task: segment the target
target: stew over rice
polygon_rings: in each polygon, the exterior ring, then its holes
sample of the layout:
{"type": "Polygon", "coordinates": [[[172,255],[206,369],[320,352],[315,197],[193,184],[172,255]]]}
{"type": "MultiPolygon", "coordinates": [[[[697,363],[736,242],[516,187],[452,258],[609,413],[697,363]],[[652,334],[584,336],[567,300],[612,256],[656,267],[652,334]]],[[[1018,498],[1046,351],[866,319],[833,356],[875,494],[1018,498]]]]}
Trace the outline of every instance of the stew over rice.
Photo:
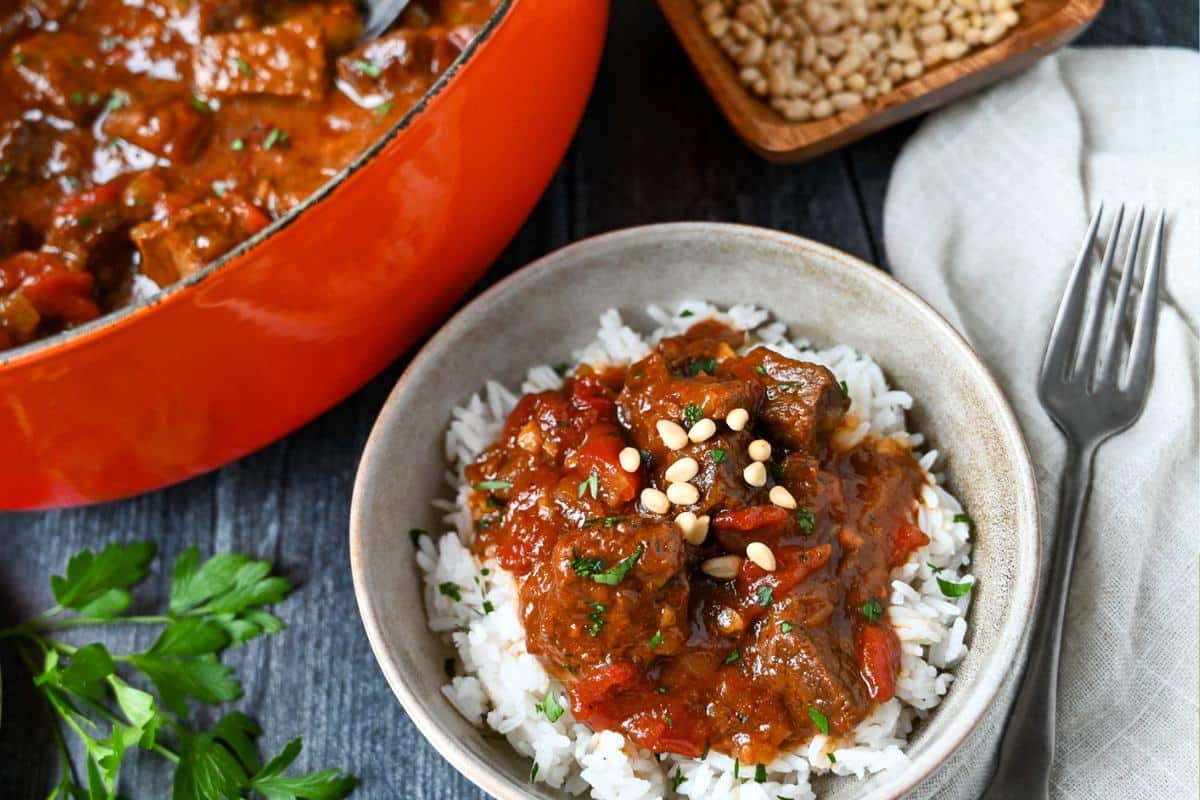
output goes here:
{"type": "Polygon", "coordinates": [[[512,412],[498,441],[467,468],[478,549],[517,576],[528,650],[568,687],[573,715],[597,729],[618,730],[655,752],[700,756],[710,747],[751,764],[766,764],[782,749],[802,743],[816,733],[845,734],[894,693],[900,658],[900,643],[887,618],[889,572],[930,540],[915,525],[915,510],[925,475],[907,447],[887,438],[840,448],[838,431],[852,426],[845,390],[823,366],[795,361],[761,347],[739,356],[745,335],[710,320],[659,344],[647,358],[627,368],[580,369],[558,390],[525,395],[512,412]]]}
{"type": "Polygon", "coordinates": [[[139,292],[165,286],[192,273],[292,209],[376,139],[428,89],[491,15],[500,0],[414,0],[391,31],[361,45],[361,11],[352,0],[18,0],[0,3],[0,321],[0,350],[89,320],[128,301],[139,292]]]}

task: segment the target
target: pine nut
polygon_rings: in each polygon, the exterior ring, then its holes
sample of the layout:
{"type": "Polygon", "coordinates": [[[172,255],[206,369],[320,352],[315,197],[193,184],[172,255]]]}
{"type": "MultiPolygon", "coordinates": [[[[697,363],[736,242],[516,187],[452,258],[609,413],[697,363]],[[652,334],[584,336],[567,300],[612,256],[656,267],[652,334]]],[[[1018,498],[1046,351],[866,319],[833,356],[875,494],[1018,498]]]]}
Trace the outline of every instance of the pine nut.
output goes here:
{"type": "Polygon", "coordinates": [[[774,572],[777,566],[775,555],[768,546],[760,542],[752,542],[746,547],[747,558],[764,570],[768,572],[774,572]]]}
{"type": "Polygon", "coordinates": [[[712,437],[716,432],[716,423],[711,419],[707,418],[703,418],[696,423],[687,433],[688,439],[694,443],[701,443],[712,437]]]}
{"type": "Polygon", "coordinates": [[[670,509],[670,502],[666,494],[659,490],[652,488],[645,488],[640,495],[641,503],[648,511],[658,514],[664,514],[670,509]]]}
{"type": "Polygon", "coordinates": [[[618,458],[620,465],[624,471],[632,473],[639,469],[641,462],[641,456],[638,450],[632,447],[626,447],[620,451],[618,458]]]}
{"type": "Polygon", "coordinates": [[[767,476],[766,468],[762,462],[755,461],[746,467],[743,472],[743,477],[748,484],[755,487],[761,487],[765,485],[767,476]]]}
{"type": "Polygon", "coordinates": [[[681,482],[669,484],[667,489],[666,496],[671,503],[678,505],[691,505],[697,503],[699,499],[699,491],[697,487],[691,483],[681,482]]]}
{"type": "Polygon", "coordinates": [[[694,458],[686,457],[673,462],[665,471],[664,476],[667,481],[671,483],[688,482],[697,475],[699,470],[698,462],[694,458]]]}
{"type": "Polygon", "coordinates": [[[758,439],[751,442],[748,448],[748,453],[751,459],[757,462],[763,462],[768,461],[771,457],[772,449],[770,443],[764,439],[758,439]]]}
{"type": "Polygon", "coordinates": [[[705,541],[709,529],[710,519],[708,515],[697,516],[694,512],[684,511],[676,516],[675,523],[685,541],[695,546],[699,546],[705,541]]]}
{"type": "Polygon", "coordinates": [[[776,485],[769,491],[769,499],[773,504],[786,509],[792,510],[797,508],[797,503],[790,491],[786,488],[780,485],[776,485]]]}
{"type": "Polygon", "coordinates": [[[728,634],[733,634],[741,632],[745,627],[745,620],[736,610],[726,607],[722,607],[718,612],[716,616],[716,621],[718,629],[723,633],[728,634]]]}
{"type": "Polygon", "coordinates": [[[679,424],[669,420],[658,420],[655,424],[658,433],[665,446],[672,451],[684,448],[688,443],[687,434],[679,424]]]}
{"type": "Polygon", "coordinates": [[[721,580],[729,580],[735,578],[743,560],[740,556],[733,555],[728,555],[708,559],[702,563],[701,570],[711,577],[721,580]]]}
{"type": "Polygon", "coordinates": [[[735,408],[726,415],[725,422],[730,429],[736,431],[740,431],[744,429],[748,423],[749,419],[749,412],[743,408],[735,408]]]}

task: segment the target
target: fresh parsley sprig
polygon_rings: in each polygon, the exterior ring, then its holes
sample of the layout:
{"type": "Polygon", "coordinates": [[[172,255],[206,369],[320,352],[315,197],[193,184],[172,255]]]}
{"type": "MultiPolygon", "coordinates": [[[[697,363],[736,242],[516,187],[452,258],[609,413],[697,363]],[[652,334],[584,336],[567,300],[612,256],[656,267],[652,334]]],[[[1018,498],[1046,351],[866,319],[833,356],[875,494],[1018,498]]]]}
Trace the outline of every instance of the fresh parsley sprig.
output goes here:
{"type": "Polygon", "coordinates": [[[282,600],[294,588],[285,578],[271,574],[271,564],[238,554],[219,554],[203,562],[195,547],[175,559],[167,612],[159,615],[128,615],[133,588],[146,579],[155,552],[152,543],[113,544],[96,553],[85,549],[69,560],[65,574],[50,578],[55,606],[17,626],[0,630],[0,644],[12,646],[34,676],[34,683],[51,715],[51,727],[60,761],[60,778],[47,800],[116,800],[122,762],[135,749],[151,751],[175,764],[172,800],[236,800],[257,796],[270,800],[338,800],[350,794],[357,780],[332,768],[301,776],[283,774],[301,752],[301,739],[292,739],[278,755],[263,764],[254,739],[262,732],[250,718],[238,712],[227,713],[209,730],[198,730],[189,722],[191,701],[212,705],[240,698],[243,689],[232,669],[221,662],[221,652],[258,636],[282,631],[283,621],[264,609],[282,600]],[[114,654],[100,641],[76,647],[55,637],[68,628],[117,625],[160,625],[159,635],[149,648],[136,653],[114,654]],[[87,759],[80,779],[64,738],[64,729],[82,741],[87,759]]]}

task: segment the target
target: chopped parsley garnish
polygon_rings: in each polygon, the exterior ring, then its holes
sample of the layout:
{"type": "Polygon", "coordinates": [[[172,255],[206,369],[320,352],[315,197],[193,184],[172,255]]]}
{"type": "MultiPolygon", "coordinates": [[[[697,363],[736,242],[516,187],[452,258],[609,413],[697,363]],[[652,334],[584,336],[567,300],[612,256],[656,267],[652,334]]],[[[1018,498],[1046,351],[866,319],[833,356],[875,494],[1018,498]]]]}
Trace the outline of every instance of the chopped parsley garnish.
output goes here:
{"type": "Polygon", "coordinates": [[[664,719],[666,723],[669,728],[673,727],[673,720],[671,716],[668,711],[668,713],[664,713],[664,719]]]}
{"type": "Polygon", "coordinates": [[[506,490],[510,489],[514,486],[510,481],[500,480],[486,480],[474,483],[473,488],[477,490],[487,491],[506,490]]]}
{"type": "Polygon", "coordinates": [[[735,758],[733,774],[735,780],[740,780],[740,759],[735,758]]]}
{"type": "Polygon", "coordinates": [[[657,648],[662,642],[663,638],[661,630],[657,630],[651,638],[649,642],[649,647],[652,649],[657,648]]]}
{"type": "Polygon", "coordinates": [[[689,403],[684,410],[684,420],[689,428],[695,425],[703,417],[703,411],[701,407],[693,403],[689,403]]]}
{"type": "Polygon", "coordinates": [[[955,583],[939,577],[936,580],[942,592],[946,597],[955,598],[961,597],[967,594],[973,586],[973,582],[967,582],[955,583]]]}
{"type": "Polygon", "coordinates": [[[766,370],[762,364],[756,364],[754,368],[756,373],[762,375],[766,375],[766,370]]]}
{"type": "Polygon", "coordinates": [[[715,448],[710,451],[714,465],[719,465],[724,461],[727,455],[727,451],[720,448],[715,448]]]}
{"type": "Polygon", "coordinates": [[[121,91],[114,91],[110,96],[105,106],[106,111],[112,112],[128,105],[130,100],[128,95],[121,91]]]}
{"type": "Polygon", "coordinates": [[[570,365],[566,363],[558,363],[553,366],[552,369],[560,378],[565,376],[570,369],[570,365]]]}
{"type": "Polygon", "coordinates": [[[773,600],[773,587],[764,585],[758,588],[757,593],[757,598],[758,604],[765,607],[770,605],[773,600]]]}
{"type": "Polygon", "coordinates": [[[829,721],[827,716],[818,709],[810,705],[808,708],[808,715],[818,730],[823,734],[829,735],[830,730],[829,721]]]}
{"type": "Polygon", "coordinates": [[[701,359],[691,362],[685,370],[685,374],[689,377],[694,377],[702,373],[715,374],[716,364],[716,360],[712,358],[701,359]]]}
{"type": "Polygon", "coordinates": [[[671,777],[672,785],[672,791],[678,792],[679,787],[688,779],[683,776],[679,767],[678,766],[675,772],[671,777]]]}
{"type": "Polygon", "coordinates": [[[598,474],[597,469],[593,468],[586,479],[578,485],[578,497],[582,498],[588,491],[593,499],[598,498],[598,474]]]}
{"type": "Polygon", "coordinates": [[[201,98],[193,95],[189,100],[190,105],[199,112],[207,114],[212,113],[212,109],[208,102],[201,98]]]}
{"type": "Polygon", "coordinates": [[[832,752],[828,752],[827,757],[831,764],[836,764],[837,762],[836,755],[832,752]]]}
{"type": "Polygon", "coordinates": [[[255,72],[243,58],[239,56],[234,56],[234,62],[239,73],[248,78],[252,78],[255,76],[255,72]]]}
{"type": "Polygon", "coordinates": [[[843,379],[839,384],[842,396],[845,398],[849,398],[849,392],[847,383],[843,379]]]}
{"type": "Polygon", "coordinates": [[[780,622],[780,629],[782,633],[787,634],[793,630],[795,626],[791,622],[785,621],[780,622]]]}
{"type": "Polygon", "coordinates": [[[727,656],[724,660],[724,665],[729,665],[734,663],[738,661],[740,657],[739,649],[734,648],[727,656]]]}
{"type": "Polygon", "coordinates": [[[767,782],[767,773],[765,765],[761,764],[757,764],[755,770],[755,782],[761,784],[767,782]]]}
{"type": "Polygon", "coordinates": [[[488,507],[495,508],[505,507],[506,503],[502,499],[495,496],[495,495],[490,494],[486,497],[485,502],[488,507]]]}
{"type": "Polygon", "coordinates": [[[590,577],[604,570],[606,566],[606,562],[602,559],[597,557],[592,558],[582,557],[573,552],[572,568],[575,573],[583,577],[590,577]]]}
{"type": "Polygon", "coordinates": [[[689,317],[694,316],[694,312],[688,309],[685,309],[679,313],[680,318],[685,318],[689,317]]]}
{"type": "Polygon", "coordinates": [[[934,574],[940,573],[943,568],[934,564],[930,562],[927,562],[927,565],[931,570],[934,574]]]}
{"type": "Polygon", "coordinates": [[[768,465],[772,477],[777,481],[782,480],[784,474],[782,465],[776,462],[770,462],[768,465]]]}
{"type": "Polygon", "coordinates": [[[603,517],[592,517],[584,520],[583,528],[587,528],[594,527],[598,525],[603,521],[603,517]]]}
{"type": "Polygon", "coordinates": [[[594,582],[607,585],[616,585],[620,583],[644,553],[645,546],[640,543],[634,553],[605,572],[594,574],[591,577],[594,582]]]}
{"type": "Polygon", "coordinates": [[[245,146],[244,140],[241,138],[235,138],[230,144],[230,149],[233,151],[238,152],[243,150],[245,146]]]}
{"type": "Polygon", "coordinates": [[[101,39],[99,46],[102,52],[110,52],[123,43],[122,38],[117,36],[110,36],[101,39]]]}
{"type": "Polygon", "coordinates": [[[277,146],[281,146],[287,143],[289,138],[286,132],[277,127],[269,132],[263,143],[263,150],[270,150],[277,146]]]}
{"type": "Polygon", "coordinates": [[[70,96],[71,102],[77,105],[82,105],[84,102],[84,93],[79,90],[71,92],[70,96]]]}
{"type": "Polygon", "coordinates": [[[215,197],[219,198],[223,197],[227,190],[227,186],[221,182],[214,182],[212,186],[213,193],[215,197]]]}
{"type": "Polygon", "coordinates": [[[862,614],[871,622],[876,622],[883,614],[884,608],[877,598],[871,598],[860,609],[862,614]]]}
{"type": "Polygon", "coordinates": [[[666,694],[668,691],[667,687],[663,686],[659,686],[656,691],[660,694],[666,694]]]}
{"type": "Polygon", "coordinates": [[[553,723],[560,719],[564,712],[564,710],[553,691],[546,695],[544,702],[535,705],[536,710],[544,714],[549,721],[553,723]]]}
{"type": "Polygon", "coordinates": [[[710,749],[710,743],[706,738],[705,746],[700,759],[705,759],[709,755],[710,749]]]}
{"type": "Polygon", "coordinates": [[[462,600],[461,588],[456,582],[444,582],[439,585],[438,589],[441,594],[448,597],[457,602],[462,600]]]}
{"type": "Polygon", "coordinates": [[[538,763],[535,761],[532,766],[530,773],[530,782],[534,782],[538,776],[539,767],[538,763]]]}
{"type": "Polygon", "coordinates": [[[475,522],[475,529],[481,531],[490,529],[496,520],[496,515],[489,515],[481,518],[475,522]]]}
{"type": "Polygon", "coordinates": [[[495,608],[493,603],[489,600],[485,600],[482,605],[483,611],[485,615],[494,612],[495,608]]]}
{"type": "Polygon", "coordinates": [[[638,451],[643,465],[650,465],[652,459],[652,455],[649,450],[643,449],[638,451]]]}
{"type": "Polygon", "coordinates": [[[389,100],[373,108],[373,114],[378,117],[383,117],[390,113],[393,107],[393,102],[389,100]]]}
{"type": "Polygon", "coordinates": [[[807,508],[800,508],[795,512],[794,517],[801,531],[806,534],[811,533],[815,525],[815,515],[813,511],[807,508]]]}
{"type": "Polygon", "coordinates": [[[382,73],[382,68],[375,64],[369,61],[360,59],[353,62],[354,67],[363,74],[371,78],[378,78],[382,73]]]}
{"type": "Polygon", "coordinates": [[[964,513],[958,513],[954,515],[953,520],[954,523],[964,523],[969,526],[973,525],[973,520],[968,514],[964,513]]]}
{"type": "Polygon", "coordinates": [[[590,636],[594,637],[598,636],[605,623],[603,616],[606,608],[603,604],[594,601],[592,604],[593,609],[589,615],[589,618],[592,622],[587,631],[590,636]]]}

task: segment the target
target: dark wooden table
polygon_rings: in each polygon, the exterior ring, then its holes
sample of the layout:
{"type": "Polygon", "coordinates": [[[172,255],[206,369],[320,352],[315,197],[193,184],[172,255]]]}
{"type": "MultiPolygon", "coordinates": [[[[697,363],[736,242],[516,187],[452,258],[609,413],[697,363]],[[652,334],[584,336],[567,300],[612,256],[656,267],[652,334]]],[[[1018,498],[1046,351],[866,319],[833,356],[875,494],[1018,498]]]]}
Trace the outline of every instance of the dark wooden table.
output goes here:
{"type": "MultiPolygon", "coordinates": [[[[349,571],[346,521],[358,457],[378,410],[406,362],[403,358],[346,401],[304,428],[238,463],[170,489],[92,509],[0,516],[0,622],[15,621],[51,605],[47,578],[81,547],[98,548],[113,541],[154,540],[165,562],[193,543],[206,553],[234,549],[276,562],[302,587],[277,610],[291,627],[281,635],[258,640],[226,657],[244,679],[245,697],[234,706],[254,715],[267,731],[263,745],[274,752],[288,737],[303,735],[306,745],[299,768],[338,766],[361,776],[356,798],[461,798],[482,796],[426,743],[395,700],[376,666],[358,618],[349,571]]],[[[735,221],[779,228],[829,243],[887,268],[882,242],[882,204],[892,163],[915,121],[801,166],[780,168],[757,159],[736,140],[705,93],[651,1],[617,0],[597,85],[576,140],[539,206],[473,294],[531,259],[575,240],[612,229],[652,222],[697,219],[735,221]]],[[[57,764],[49,732],[13,653],[0,647],[4,683],[0,749],[0,798],[44,798],[53,784],[57,764]]],[[[1081,45],[1170,45],[1197,48],[1197,0],[1111,0],[1081,45]]],[[[122,772],[122,789],[132,800],[169,797],[170,772],[160,759],[138,755],[122,772]]],[[[167,590],[165,572],[156,573],[136,602],[148,609],[159,608],[167,590]]],[[[119,650],[140,642],[140,632],[123,632],[113,640],[119,650]]]]}

